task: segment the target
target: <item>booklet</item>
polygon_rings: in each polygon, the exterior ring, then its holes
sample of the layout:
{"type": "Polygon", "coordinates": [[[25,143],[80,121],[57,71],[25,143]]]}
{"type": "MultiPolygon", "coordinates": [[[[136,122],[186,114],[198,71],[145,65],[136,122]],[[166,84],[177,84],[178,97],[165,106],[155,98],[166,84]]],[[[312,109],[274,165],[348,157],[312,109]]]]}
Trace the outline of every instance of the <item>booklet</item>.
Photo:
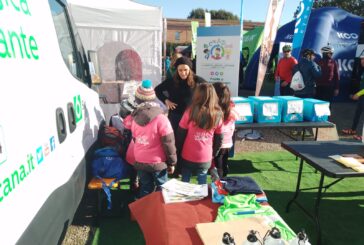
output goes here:
{"type": "Polygon", "coordinates": [[[162,186],[162,193],[165,203],[184,202],[191,201],[200,200],[208,196],[208,186],[207,184],[201,185],[186,183],[175,179],[171,179],[164,184],[162,186]]]}

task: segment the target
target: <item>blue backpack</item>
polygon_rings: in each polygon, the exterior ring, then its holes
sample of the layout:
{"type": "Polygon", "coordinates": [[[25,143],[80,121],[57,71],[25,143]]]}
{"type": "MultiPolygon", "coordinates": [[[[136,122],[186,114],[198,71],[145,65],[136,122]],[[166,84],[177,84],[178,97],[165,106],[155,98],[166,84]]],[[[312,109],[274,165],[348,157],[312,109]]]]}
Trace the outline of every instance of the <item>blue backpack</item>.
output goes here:
{"type": "Polygon", "coordinates": [[[105,147],[95,151],[94,156],[92,163],[92,173],[94,177],[101,179],[102,183],[102,187],[107,197],[108,203],[108,209],[111,209],[111,194],[110,190],[114,183],[118,182],[123,178],[129,177],[129,166],[122,159],[119,154],[114,148],[110,147],[105,147]],[[102,178],[116,178],[108,185],[104,182],[102,178]]]}

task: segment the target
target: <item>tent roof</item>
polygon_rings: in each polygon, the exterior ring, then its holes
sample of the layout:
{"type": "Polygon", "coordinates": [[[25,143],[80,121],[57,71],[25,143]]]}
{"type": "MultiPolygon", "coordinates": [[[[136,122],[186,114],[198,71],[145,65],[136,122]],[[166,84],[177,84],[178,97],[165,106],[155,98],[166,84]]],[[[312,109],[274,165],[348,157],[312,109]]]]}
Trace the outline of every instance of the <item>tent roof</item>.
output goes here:
{"type": "Polygon", "coordinates": [[[128,0],[68,0],[68,4],[75,22],[78,27],[92,27],[126,29],[148,29],[153,30],[158,29],[162,29],[162,7],[154,7],[141,4],[128,0]]]}

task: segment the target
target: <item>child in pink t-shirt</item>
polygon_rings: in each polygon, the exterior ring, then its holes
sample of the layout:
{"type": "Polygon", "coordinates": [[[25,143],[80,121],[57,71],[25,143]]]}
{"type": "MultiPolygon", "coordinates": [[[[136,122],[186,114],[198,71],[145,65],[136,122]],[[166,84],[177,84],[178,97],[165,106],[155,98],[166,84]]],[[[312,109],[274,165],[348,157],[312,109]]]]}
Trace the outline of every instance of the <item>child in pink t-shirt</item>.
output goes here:
{"type": "Polygon", "coordinates": [[[231,99],[230,91],[227,85],[223,83],[218,82],[213,84],[216,92],[219,99],[219,104],[222,110],[223,114],[223,121],[222,128],[223,140],[221,148],[218,154],[214,159],[214,163],[217,168],[217,171],[220,178],[225,177],[228,173],[228,160],[229,152],[233,144],[233,137],[235,129],[235,122],[237,118],[237,114],[234,109],[234,105],[231,99]]]}
{"type": "Polygon", "coordinates": [[[185,111],[179,124],[177,135],[177,144],[178,152],[181,152],[182,166],[182,181],[189,182],[193,171],[197,176],[198,184],[206,184],[208,170],[211,164],[211,160],[217,153],[222,143],[222,113],[218,103],[218,99],[213,85],[206,83],[202,83],[197,86],[194,93],[191,106],[185,111]]]}
{"type": "Polygon", "coordinates": [[[151,80],[144,80],[141,85],[137,88],[135,95],[136,108],[131,115],[132,119],[131,126],[131,130],[133,141],[132,147],[134,159],[134,168],[137,170],[140,184],[140,192],[139,197],[142,197],[152,192],[156,189],[159,190],[161,185],[165,183],[168,179],[167,172],[172,173],[177,160],[176,153],[174,134],[172,127],[166,115],[164,115],[164,111],[156,99],[151,80]]]}

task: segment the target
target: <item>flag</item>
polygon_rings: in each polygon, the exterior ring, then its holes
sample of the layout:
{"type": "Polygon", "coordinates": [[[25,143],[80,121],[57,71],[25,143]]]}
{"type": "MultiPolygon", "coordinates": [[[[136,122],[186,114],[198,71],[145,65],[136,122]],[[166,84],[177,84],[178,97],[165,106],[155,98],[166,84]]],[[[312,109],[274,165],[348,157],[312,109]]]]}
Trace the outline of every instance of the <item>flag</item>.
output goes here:
{"type": "Polygon", "coordinates": [[[294,33],[292,48],[292,56],[293,56],[298,60],[304,37],[308,23],[314,0],[301,0],[299,5],[297,14],[296,19],[294,33]]]}
{"type": "Polygon", "coordinates": [[[205,27],[210,27],[211,25],[211,13],[207,12],[205,12],[205,27]]]}
{"type": "Polygon", "coordinates": [[[243,25],[243,4],[244,0],[241,0],[240,18],[241,33],[239,34],[241,35],[240,42],[240,51],[242,50],[243,44],[243,36],[244,32],[243,25]]]}
{"type": "Polygon", "coordinates": [[[261,50],[259,59],[259,63],[257,79],[256,87],[255,96],[259,96],[263,83],[268,64],[273,46],[277,32],[278,26],[283,8],[285,0],[271,0],[268,9],[268,11],[265,23],[263,37],[263,41],[261,46],[261,50]]]}
{"type": "Polygon", "coordinates": [[[196,54],[196,49],[197,33],[197,29],[199,26],[199,22],[197,21],[191,21],[191,29],[192,33],[191,38],[192,54],[192,58],[195,58],[196,54]]]}

